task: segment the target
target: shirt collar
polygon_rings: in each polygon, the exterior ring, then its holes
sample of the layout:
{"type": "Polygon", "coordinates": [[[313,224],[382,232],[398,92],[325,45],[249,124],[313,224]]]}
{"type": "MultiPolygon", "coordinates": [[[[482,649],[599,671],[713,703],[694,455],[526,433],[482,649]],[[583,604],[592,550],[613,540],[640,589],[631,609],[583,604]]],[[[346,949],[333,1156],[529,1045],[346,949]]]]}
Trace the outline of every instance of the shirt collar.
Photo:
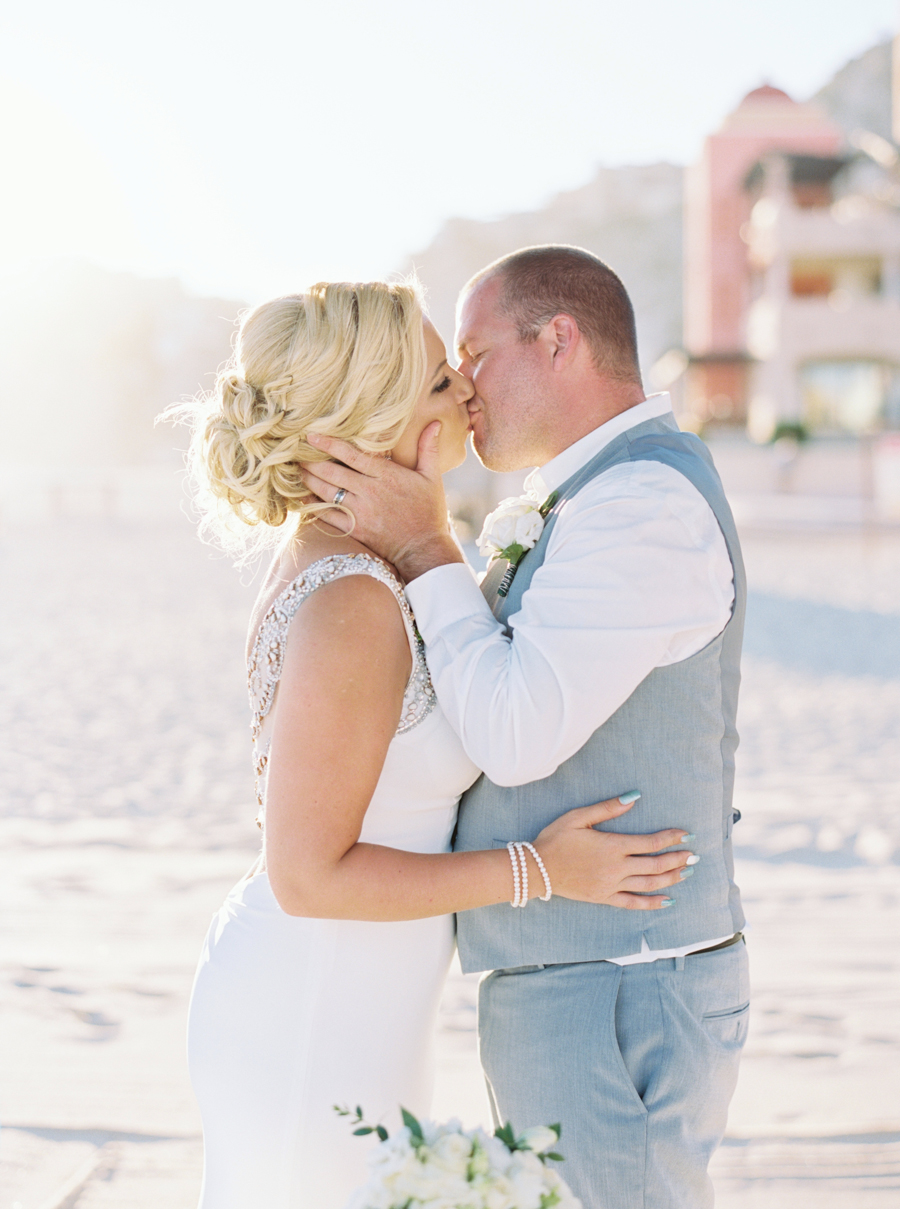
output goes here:
{"type": "Polygon", "coordinates": [[[586,464],[614,439],[622,433],[650,419],[670,414],[672,410],[669,392],[661,392],[649,396],[642,402],[618,414],[571,445],[544,465],[534,470],[526,477],[524,485],[526,493],[543,500],[586,464]]]}

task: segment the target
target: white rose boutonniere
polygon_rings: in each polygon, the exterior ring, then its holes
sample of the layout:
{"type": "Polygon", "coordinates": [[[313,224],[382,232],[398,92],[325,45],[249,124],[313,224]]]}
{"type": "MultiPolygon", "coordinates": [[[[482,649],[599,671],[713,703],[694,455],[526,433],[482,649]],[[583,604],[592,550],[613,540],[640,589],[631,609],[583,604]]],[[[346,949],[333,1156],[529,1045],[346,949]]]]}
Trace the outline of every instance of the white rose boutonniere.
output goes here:
{"type": "Polygon", "coordinates": [[[532,549],[541,536],[546,518],[558,498],[558,493],[554,492],[539,506],[535,500],[525,497],[513,497],[503,500],[496,509],[487,516],[478,543],[479,553],[493,561],[501,557],[510,564],[497,591],[502,598],[507,595],[519,563],[527,551],[532,549]]]}

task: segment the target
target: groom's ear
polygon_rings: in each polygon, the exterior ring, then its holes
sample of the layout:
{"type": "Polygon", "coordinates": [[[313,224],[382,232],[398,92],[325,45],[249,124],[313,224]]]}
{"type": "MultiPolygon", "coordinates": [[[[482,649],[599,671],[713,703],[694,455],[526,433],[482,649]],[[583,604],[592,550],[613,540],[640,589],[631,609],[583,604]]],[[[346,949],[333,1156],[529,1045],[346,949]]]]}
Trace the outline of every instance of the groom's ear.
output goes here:
{"type": "Polygon", "coordinates": [[[556,373],[570,366],[581,343],[581,334],[577,324],[573,317],[564,313],[560,313],[550,320],[544,329],[551,360],[551,367],[556,373]]]}

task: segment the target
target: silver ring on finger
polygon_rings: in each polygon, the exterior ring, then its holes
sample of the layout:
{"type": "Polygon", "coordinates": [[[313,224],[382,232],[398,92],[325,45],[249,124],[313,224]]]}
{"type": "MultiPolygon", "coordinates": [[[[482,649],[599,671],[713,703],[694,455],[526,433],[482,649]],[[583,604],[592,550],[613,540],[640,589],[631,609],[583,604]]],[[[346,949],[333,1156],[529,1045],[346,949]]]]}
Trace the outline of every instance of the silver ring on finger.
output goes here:
{"type": "Polygon", "coordinates": [[[347,490],[343,488],[339,488],[336,493],[333,499],[333,505],[337,506],[341,505],[347,493],[347,490]]]}

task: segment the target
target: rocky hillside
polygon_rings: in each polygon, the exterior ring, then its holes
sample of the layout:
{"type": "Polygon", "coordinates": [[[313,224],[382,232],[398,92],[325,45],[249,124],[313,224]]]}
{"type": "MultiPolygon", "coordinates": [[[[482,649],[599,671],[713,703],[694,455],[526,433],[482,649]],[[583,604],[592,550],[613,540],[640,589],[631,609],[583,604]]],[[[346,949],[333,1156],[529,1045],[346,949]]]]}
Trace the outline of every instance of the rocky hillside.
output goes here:
{"type": "Polygon", "coordinates": [[[437,327],[448,341],[453,337],[455,304],[459,288],[472,274],[497,257],[521,246],[548,242],[569,243],[585,247],[609,263],[624,280],[631,293],[638,318],[640,348],[645,368],[669,347],[681,341],[682,168],[667,163],[633,167],[601,168],[592,181],[578,189],[556,195],[544,208],[487,222],[458,218],[448,221],[428,248],[412,256],[406,268],[415,267],[428,290],[429,309],[437,327]]]}
{"type": "Polygon", "coordinates": [[[811,99],[823,106],[848,135],[859,129],[871,131],[891,141],[891,65],[892,43],[888,40],[871,48],[860,56],[850,61],[811,99]]]}
{"type": "MultiPolygon", "coordinates": [[[[495,258],[523,245],[550,242],[574,243],[595,252],[621,275],[632,295],[638,318],[641,359],[645,371],[665,350],[681,343],[682,169],[672,164],[600,168],[592,181],[578,189],[556,195],[543,208],[490,221],[454,218],[448,221],[427,248],[411,257],[405,268],[415,267],[428,288],[430,310],[438,328],[449,341],[453,330],[455,302],[459,289],[469,276],[495,258]]],[[[860,127],[891,138],[891,41],[884,41],[845,65],[812,99],[822,105],[849,134],[860,127]]]]}

